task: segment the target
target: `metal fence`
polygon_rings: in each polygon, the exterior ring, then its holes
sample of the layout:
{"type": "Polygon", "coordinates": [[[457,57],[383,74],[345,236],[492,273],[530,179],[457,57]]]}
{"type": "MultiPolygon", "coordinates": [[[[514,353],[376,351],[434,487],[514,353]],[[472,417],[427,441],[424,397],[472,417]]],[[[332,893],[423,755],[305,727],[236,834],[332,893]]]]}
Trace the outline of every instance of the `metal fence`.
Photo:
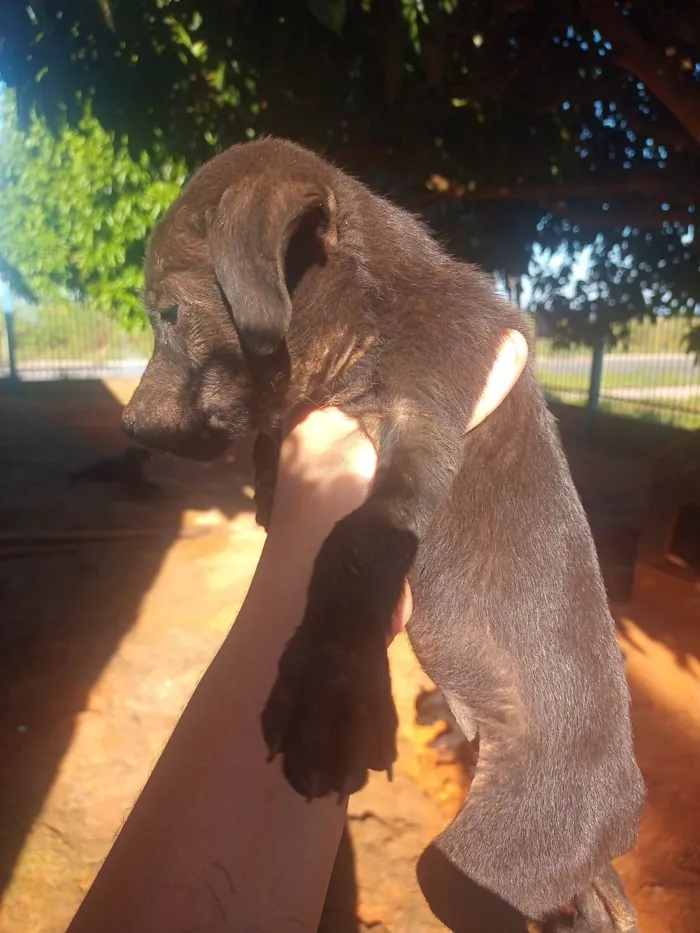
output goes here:
{"type": "Polygon", "coordinates": [[[15,381],[31,381],[69,379],[99,379],[113,377],[138,377],[143,371],[152,349],[151,331],[127,333],[104,314],[77,303],[69,302],[38,306],[13,298],[5,287],[3,295],[4,326],[0,341],[0,376],[15,381]]]}
{"type": "MultiPolygon", "coordinates": [[[[543,388],[550,399],[689,428],[700,428],[700,367],[694,355],[686,352],[684,339],[694,320],[700,325],[700,314],[695,319],[669,318],[634,324],[626,344],[620,344],[596,360],[593,351],[584,347],[560,349],[544,336],[536,341],[536,369],[543,388]]],[[[14,300],[4,291],[5,326],[0,343],[0,376],[24,381],[121,377],[138,377],[144,369],[152,348],[151,332],[127,334],[102,314],[70,302],[39,307],[14,300]]]]}
{"type": "Polygon", "coordinates": [[[547,337],[536,340],[536,369],[541,384],[549,399],[667,424],[689,429],[700,429],[700,360],[687,349],[686,336],[693,325],[700,326],[700,317],[667,317],[633,324],[627,341],[597,355],[588,347],[556,348],[547,337]]]}

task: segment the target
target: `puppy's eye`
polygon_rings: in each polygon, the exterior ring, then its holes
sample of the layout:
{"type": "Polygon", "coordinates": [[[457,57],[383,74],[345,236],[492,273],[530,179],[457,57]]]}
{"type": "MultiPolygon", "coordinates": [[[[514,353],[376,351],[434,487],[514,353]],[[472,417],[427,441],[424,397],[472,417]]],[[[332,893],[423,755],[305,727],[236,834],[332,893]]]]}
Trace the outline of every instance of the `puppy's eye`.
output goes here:
{"type": "Polygon", "coordinates": [[[174,305],[158,311],[158,313],[163,323],[176,324],[178,319],[178,305],[174,305]]]}

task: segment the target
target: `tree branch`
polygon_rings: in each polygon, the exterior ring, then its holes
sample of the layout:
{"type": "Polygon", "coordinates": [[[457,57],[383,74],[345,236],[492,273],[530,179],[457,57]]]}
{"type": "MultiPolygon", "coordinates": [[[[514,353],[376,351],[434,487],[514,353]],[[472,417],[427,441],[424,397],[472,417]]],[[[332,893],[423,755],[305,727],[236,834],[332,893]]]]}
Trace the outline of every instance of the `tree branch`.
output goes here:
{"type": "Polygon", "coordinates": [[[692,204],[700,199],[700,181],[689,182],[684,186],[677,177],[672,181],[645,177],[609,183],[580,182],[565,184],[478,187],[471,191],[463,184],[452,182],[440,175],[432,175],[431,180],[434,191],[469,202],[512,201],[554,204],[565,202],[571,199],[585,199],[600,203],[614,199],[643,196],[659,198],[659,205],[664,201],[678,201],[681,191],[683,203],[692,204]]]}
{"type": "Polygon", "coordinates": [[[551,207],[552,213],[565,218],[570,222],[588,231],[603,232],[610,230],[620,230],[626,227],[637,228],[646,232],[659,232],[664,222],[672,224],[677,222],[684,227],[697,223],[695,214],[680,210],[661,211],[653,212],[641,205],[638,210],[624,210],[619,206],[606,211],[591,212],[584,204],[576,203],[562,208],[551,207]]]}
{"type": "Polygon", "coordinates": [[[674,72],[670,62],[644,41],[629,21],[614,4],[612,0],[579,0],[579,4],[592,24],[612,46],[612,60],[639,80],[675,117],[693,140],[696,149],[700,149],[700,91],[682,83],[674,72]]]}
{"type": "Polygon", "coordinates": [[[499,202],[530,203],[537,206],[543,215],[548,212],[590,231],[620,230],[627,226],[648,231],[659,231],[663,223],[679,223],[684,227],[698,223],[699,215],[687,209],[686,205],[700,202],[700,187],[696,186],[684,192],[683,205],[677,205],[679,187],[642,180],[628,185],[612,183],[596,186],[587,183],[553,186],[484,188],[469,192],[458,184],[449,184],[445,178],[441,180],[446,183],[437,191],[415,190],[407,191],[398,199],[411,210],[423,212],[441,201],[466,202],[475,205],[478,225],[480,216],[486,218],[499,202]],[[658,206],[655,211],[649,196],[658,196],[658,206]],[[670,209],[662,212],[661,204],[665,199],[670,203],[670,209]],[[608,200],[609,210],[602,210],[602,204],[608,200]]]}

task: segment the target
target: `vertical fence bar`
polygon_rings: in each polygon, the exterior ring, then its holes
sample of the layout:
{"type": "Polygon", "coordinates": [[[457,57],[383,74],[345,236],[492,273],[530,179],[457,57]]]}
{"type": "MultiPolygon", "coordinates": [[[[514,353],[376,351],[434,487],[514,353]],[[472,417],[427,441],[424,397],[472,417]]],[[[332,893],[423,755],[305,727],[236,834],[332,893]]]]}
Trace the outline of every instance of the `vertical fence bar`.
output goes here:
{"type": "Polygon", "coordinates": [[[587,402],[587,407],[590,412],[595,412],[599,408],[605,352],[605,343],[603,339],[599,339],[592,348],[593,352],[592,355],[587,402]]]}
{"type": "Polygon", "coordinates": [[[17,364],[16,347],[16,340],[15,333],[11,290],[8,282],[2,282],[0,286],[2,293],[2,306],[7,338],[8,350],[9,374],[9,383],[11,390],[16,393],[20,388],[20,378],[17,364]]]}

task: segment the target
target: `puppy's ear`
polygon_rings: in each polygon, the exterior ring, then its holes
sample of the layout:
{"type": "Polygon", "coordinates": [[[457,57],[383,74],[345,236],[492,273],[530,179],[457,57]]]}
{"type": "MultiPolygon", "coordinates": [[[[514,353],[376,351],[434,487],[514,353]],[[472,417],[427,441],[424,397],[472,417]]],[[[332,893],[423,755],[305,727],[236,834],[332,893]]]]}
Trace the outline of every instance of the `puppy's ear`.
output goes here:
{"type": "Polygon", "coordinates": [[[233,186],[224,193],[209,227],[208,243],[219,284],[228,302],[239,337],[245,349],[256,355],[269,355],[279,348],[285,338],[291,320],[292,306],[289,288],[300,276],[300,263],[308,265],[315,260],[324,261],[326,253],[337,241],[337,213],[335,197],[330,189],[313,182],[287,181],[270,188],[252,184],[247,188],[244,183],[233,186]],[[290,248],[293,239],[303,238],[302,248],[290,248]],[[294,267],[289,269],[288,259],[294,267]]]}

